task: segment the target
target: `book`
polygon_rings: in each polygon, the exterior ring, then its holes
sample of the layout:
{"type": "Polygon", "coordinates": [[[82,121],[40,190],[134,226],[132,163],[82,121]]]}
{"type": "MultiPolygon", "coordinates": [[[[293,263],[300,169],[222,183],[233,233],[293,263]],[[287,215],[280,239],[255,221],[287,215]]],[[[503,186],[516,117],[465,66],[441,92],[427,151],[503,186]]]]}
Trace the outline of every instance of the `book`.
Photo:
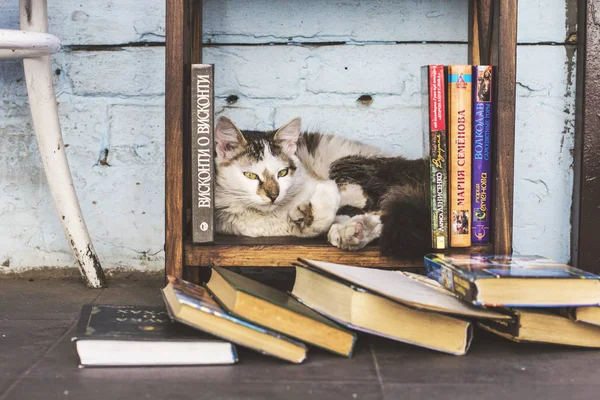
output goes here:
{"type": "Polygon", "coordinates": [[[471,130],[472,120],[472,67],[468,65],[449,65],[448,70],[447,103],[449,150],[449,193],[450,247],[471,247],[471,184],[472,180],[471,173],[471,148],[472,134],[471,130]]]}
{"type": "Polygon", "coordinates": [[[600,344],[600,327],[573,321],[547,309],[506,309],[514,317],[509,321],[487,320],[481,320],[477,322],[480,327],[493,333],[516,342],[538,342],[574,346],[599,348],[600,344]]]}
{"type": "Polygon", "coordinates": [[[213,64],[191,64],[191,137],[192,193],[191,213],[192,233],[192,242],[197,243],[207,243],[214,242],[214,184],[215,170],[214,161],[214,68],[213,64]]]}
{"type": "Polygon", "coordinates": [[[445,86],[445,74],[443,65],[429,65],[421,68],[422,74],[422,100],[423,122],[424,155],[429,157],[430,171],[430,201],[432,248],[441,250],[447,248],[448,238],[448,208],[447,189],[448,185],[447,154],[446,111],[445,86]]]}
{"type": "Polygon", "coordinates": [[[492,197],[492,186],[493,178],[491,174],[492,158],[492,135],[493,91],[493,67],[486,65],[473,66],[473,121],[472,148],[473,152],[472,165],[472,201],[471,205],[472,211],[471,242],[476,244],[489,243],[490,239],[490,230],[491,212],[490,201],[492,197]]]}
{"type": "Polygon", "coordinates": [[[331,321],[298,301],[287,293],[219,267],[212,267],[211,276],[206,286],[220,304],[231,314],[254,323],[279,332],[296,339],[347,357],[351,357],[356,337],[354,333],[331,321]]]}
{"type": "Polygon", "coordinates": [[[593,305],[600,305],[600,277],[595,275],[541,256],[513,255],[478,255],[472,254],[454,255],[432,254],[425,255],[425,268],[428,276],[438,281],[447,289],[469,303],[486,306],[532,307],[551,307],[593,305]]]}
{"type": "Polygon", "coordinates": [[[183,365],[230,364],[237,362],[237,355],[235,347],[232,343],[227,342],[174,322],[169,318],[165,307],[147,306],[86,304],[82,306],[74,337],[72,339],[75,343],[81,366],[152,366],[183,365]]]}
{"type": "Polygon", "coordinates": [[[296,276],[291,294],[304,304],[348,328],[455,355],[465,355],[472,340],[472,326],[469,321],[439,313],[408,306],[381,295],[328,272],[334,269],[328,263],[316,262],[312,260],[300,260],[300,264],[295,264],[296,276]]]}
{"type": "Polygon", "coordinates": [[[562,310],[562,315],[571,319],[571,320],[595,325],[600,326],[600,307],[594,306],[585,306],[581,307],[569,307],[562,310]]]}
{"type": "Polygon", "coordinates": [[[299,259],[302,263],[323,273],[362,289],[380,295],[397,302],[414,308],[470,318],[480,318],[509,319],[506,315],[495,311],[471,305],[461,300],[449,292],[436,281],[426,276],[400,271],[394,271],[352,266],[307,259],[299,259]]]}
{"type": "Polygon", "coordinates": [[[163,297],[170,317],[174,320],[219,337],[223,339],[248,348],[295,363],[300,363],[306,359],[307,347],[303,344],[293,340],[272,330],[254,324],[231,315],[221,308],[218,304],[203,287],[171,276],[167,276],[169,282],[162,290],[163,297]]]}

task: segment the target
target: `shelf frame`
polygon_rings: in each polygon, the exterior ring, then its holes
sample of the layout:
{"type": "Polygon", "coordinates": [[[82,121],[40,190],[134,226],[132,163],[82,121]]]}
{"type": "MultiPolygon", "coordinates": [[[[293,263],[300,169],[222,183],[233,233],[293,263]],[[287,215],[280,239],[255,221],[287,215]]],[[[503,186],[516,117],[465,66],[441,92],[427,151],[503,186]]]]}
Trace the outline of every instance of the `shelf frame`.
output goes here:
{"type": "MultiPolygon", "coordinates": [[[[186,222],[186,211],[189,207],[191,185],[189,177],[189,155],[184,152],[189,123],[189,74],[191,63],[200,63],[202,59],[202,0],[167,0],[166,13],[165,180],[165,274],[199,281],[199,268],[212,264],[230,267],[273,267],[290,266],[297,256],[320,258],[336,262],[375,267],[398,268],[422,267],[422,260],[400,260],[380,256],[377,247],[371,246],[357,252],[345,252],[315,240],[270,238],[260,239],[218,237],[213,244],[191,244],[190,226],[186,222]]],[[[492,222],[492,241],[490,245],[476,246],[466,249],[449,249],[454,252],[511,254],[512,250],[515,114],[516,50],[518,0],[469,0],[469,64],[491,64],[497,66],[498,72],[494,89],[496,102],[494,149],[494,180],[492,205],[495,218],[492,222]]]]}
{"type": "Polygon", "coordinates": [[[600,137],[598,133],[600,129],[600,85],[600,29],[594,16],[594,10],[600,9],[600,0],[578,0],[576,100],[575,123],[574,176],[572,218],[571,257],[573,266],[593,273],[600,274],[600,209],[600,137]]]}

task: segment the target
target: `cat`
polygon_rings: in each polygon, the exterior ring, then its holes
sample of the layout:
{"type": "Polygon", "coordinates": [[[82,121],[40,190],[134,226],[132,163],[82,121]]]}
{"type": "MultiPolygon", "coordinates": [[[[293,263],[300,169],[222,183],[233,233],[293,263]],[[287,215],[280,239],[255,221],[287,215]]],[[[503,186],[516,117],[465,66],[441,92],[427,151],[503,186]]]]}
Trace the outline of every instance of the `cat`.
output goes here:
{"type": "Polygon", "coordinates": [[[327,234],[328,243],[345,250],[358,250],[378,238],[382,254],[399,256],[422,255],[427,251],[430,243],[430,218],[428,206],[428,190],[427,159],[410,160],[390,154],[378,148],[338,136],[307,132],[302,134],[300,118],[294,118],[275,131],[242,131],[230,120],[223,116],[218,119],[215,129],[216,176],[215,195],[217,233],[221,233],[255,237],[264,236],[282,236],[315,237],[327,234]]]}

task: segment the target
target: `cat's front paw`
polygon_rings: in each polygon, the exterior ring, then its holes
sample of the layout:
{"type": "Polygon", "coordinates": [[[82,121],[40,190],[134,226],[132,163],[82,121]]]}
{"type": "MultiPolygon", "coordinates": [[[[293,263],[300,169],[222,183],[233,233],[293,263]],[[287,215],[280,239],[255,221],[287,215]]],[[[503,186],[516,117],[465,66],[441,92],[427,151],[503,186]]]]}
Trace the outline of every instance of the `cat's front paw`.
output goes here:
{"type": "Polygon", "coordinates": [[[305,201],[294,207],[289,211],[288,216],[289,220],[298,226],[301,230],[311,226],[314,220],[314,216],[313,209],[312,205],[310,201],[305,201]]]}
{"type": "Polygon", "coordinates": [[[336,223],[331,226],[328,235],[328,241],[333,245],[341,249],[346,250],[355,251],[361,249],[371,242],[379,237],[381,233],[381,223],[378,215],[368,214],[355,216],[340,223],[336,223]]]}

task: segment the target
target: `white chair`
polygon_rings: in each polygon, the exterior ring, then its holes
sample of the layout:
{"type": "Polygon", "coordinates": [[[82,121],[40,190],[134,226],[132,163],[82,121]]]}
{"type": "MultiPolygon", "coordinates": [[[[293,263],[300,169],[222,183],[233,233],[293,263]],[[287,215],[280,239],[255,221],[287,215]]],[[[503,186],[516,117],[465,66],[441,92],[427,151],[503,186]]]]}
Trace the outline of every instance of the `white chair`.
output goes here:
{"type": "Polygon", "coordinates": [[[50,55],[60,49],[60,39],[47,33],[48,29],[47,0],[20,0],[20,20],[21,30],[0,30],[0,59],[15,58],[23,58],[24,68],[30,106],[34,127],[45,172],[67,239],[78,262],[80,271],[87,285],[96,289],[107,285],[105,277],[88,232],[75,191],[67,160],[61,132],[52,77],[50,55]]]}

